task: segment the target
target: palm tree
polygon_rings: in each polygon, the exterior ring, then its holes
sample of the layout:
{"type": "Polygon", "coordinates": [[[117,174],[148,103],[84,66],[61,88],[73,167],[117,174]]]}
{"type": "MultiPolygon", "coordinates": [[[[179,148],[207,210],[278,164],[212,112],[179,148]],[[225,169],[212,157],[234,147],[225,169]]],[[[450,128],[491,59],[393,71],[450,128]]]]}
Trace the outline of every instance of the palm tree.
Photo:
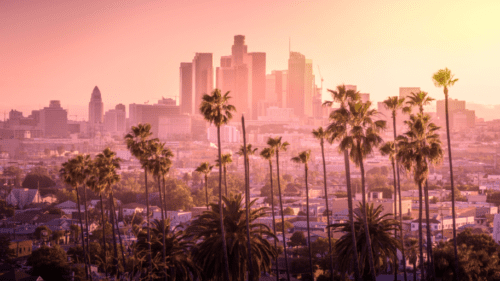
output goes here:
{"type": "Polygon", "coordinates": [[[282,137],[278,137],[274,138],[269,138],[267,142],[268,146],[274,151],[276,155],[277,171],[278,191],[280,206],[280,210],[282,221],[281,220],[282,230],[283,244],[285,259],[285,265],[287,277],[288,281],[290,280],[290,274],[288,265],[288,261],[287,248],[285,234],[285,227],[284,212],[282,200],[281,187],[280,183],[279,162],[279,151],[286,151],[289,144],[288,142],[282,142],[282,137]]]}
{"type": "MultiPolygon", "coordinates": [[[[151,152],[152,156],[149,162],[149,169],[152,173],[157,179],[159,196],[159,203],[161,211],[161,218],[163,222],[165,220],[164,205],[164,200],[162,200],[161,179],[167,172],[172,163],[168,158],[164,157],[164,152],[165,150],[164,143],[156,142],[151,142],[151,152]]],[[[162,249],[163,265],[167,264],[166,263],[166,250],[164,246],[162,249]]],[[[164,278],[167,279],[167,274],[166,267],[164,267],[164,278]]],[[[162,235],[163,239],[165,239],[165,233],[163,232],[162,235]]],[[[166,198],[166,194],[164,192],[164,198],[166,198]]],[[[163,231],[166,230],[163,227],[163,231]]],[[[165,244],[165,241],[162,242],[165,244]]]]}
{"type": "MultiPolygon", "coordinates": [[[[347,109],[347,103],[352,100],[359,100],[359,92],[351,90],[346,90],[345,85],[338,85],[336,91],[328,89],[331,94],[333,101],[325,101],[322,105],[331,107],[335,102],[340,104],[340,108],[330,114],[329,118],[332,123],[328,126],[327,131],[331,134],[330,139],[330,143],[341,140],[346,134],[348,126],[348,115],[342,113],[348,113],[347,109]]],[[[354,270],[354,276],[356,281],[361,280],[359,273],[359,266],[358,255],[356,250],[356,239],[354,227],[353,202],[351,189],[350,174],[350,169],[348,149],[343,150],[345,166],[346,185],[348,200],[349,219],[351,226],[352,245],[354,246],[352,249],[352,254],[354,270]]]]}
{"type": "Polygon", "coordinates": [[[247,181],[249,187],[250,169],[249,157],[255,155],[256,151],[258,150],[257,148],[253,148],[251,144],[247,144],[245,148],[245,145],[240,146],[240,148],[237,154],[244,157],[246,165],[246,173],[248,174],[247,181]],[[245,153],[245,149],[246,147],[246,151],[245,153]]]}
{"type": "MultiPolygon", "coordinates": [[[[429,163],[438,163],[444,158],[439,135],[435,132],[441,128],[430,122],[430,115],[419,114],[417,115],[411,115],[409,120],[405,122],[408,126],[408,130],[405,134],[398,137],[397,141],[400,148],[398,152],[397,157],[406,169],[413,172],[414,180],[419,187],[419,194],[422,199],[422,186],[427,180],[429,172],[429,163]]],[[[429,266],[427,274],[428,280],[434,280],[434,266],[432,262],[432,245],[430,227],[429,221],[427,221],[427,243],[429,266]]],[[[424,272],[422,233],[422,200],[420,200],[419,229],[420,256],[422,275],[424,272]]],[[[426,190],[426,197],[428,198],[427,188],[426,190]]]]}
{"type": "Polygon", "coordinates": [[[429,105],[432,101],[436,100],[434,98],[430,97],[429,97],[427,92],[422,91],[417,93],[411,93],[407,98],[409,99],[405,102],[407,106],[403,109],[405,113],[411,113],[413,107],[417,107],[419,110],[419,114],[423,114],[424,110],[424,106],[429,105]]]}
{"type": "MultiPolygon", "coordinates": [[[[228,196],[227,179],[227,164],[229,164],[233,162],[232,159],[232,154],[230,153],[225,153],[227,154],[222,154],[222,167],[224,174],[225,193],[225,196],[228,196]]],[[[221,168],[219,164],[219,159],[216,159],[215,161],[217,166],[219,167],[219,172],[221,172],[221,168]]]]}
{"type": "MultiPolygon", "coordinates": [[[[326,167],[324,149],[324,140],[330,138],[330,132],[324,130],[322,126],[317,129],[312,131],[314,137],[320,140],[321,151],[322,153],[324,183],[325,201],[326,210],[327,216],[327,225],[330,225],[330,216],[327,185],[326,167]]],[[[333,258],[331,238],[330,228],[328,228],[328,237],[329,247],[330,263],[330,267],[331,277],[333,281],[333,272],[334,268],[333,263],[333,258]]]]}
{"type": "Polygon", "coordinates": [[[99,194],[100,199],[101,211],[101,225],[103,237],[103,246],[104,260],[103,258],[104,263],[103,267],[105,272],[106,279],[108,275],[107,267],[108,269],[107,262],[107,254],[106,233],[105,229],[106,223],[104,216],[104,207],[102,197],[102,193],[105,188],[105,184],[101,177],[101,173],[98,166],[97,159],[93,161],[89,162],[87,170],[88,176],[86,181],[86,185],[95,193],[99,194]]]}
{"type": "MultiPolygon", "coordinates": [[[[218,149],[218,158],[222,160],[220,133],[220,126],[227,124],[232,117],[232,112],[236,111],[235,106],[228,104],[230,97],[227,91],[223,96],[219,89],[215,89],[210,95],[205,94],[202,98],[202,102],[200,106],[200,111],[206,120],[217,127],[218,149]]],[[[229,263],[226,245],[223,217],[222,182],[222,173],[219,173],[219,205],[221,219],[220,220],[220,229],[222,237],[222,246],[224,257],[225,275],[227,280],[229,280],[229,263]]]]}
{"type": "MultiPolygon", "coordinates": [[[[184,237],[184,233],[178,229],[171,230],[170,219],[164,220],[155,220],[152,222],[151,235],[151,241],[153,252],[157,254],[153,258],[154,267],[152,274],[154,278],[161,278],[165,271],[163,270],[170,270],[170,277],[174,280],[198,280],[201,276],[200,268],[195,264],[191,256],[188,254],[193,246],[192,242],[184,237]],[[166,263],[162,261],[162,257],[158,254],[166,248],[167,255],[165,259],[166,263]]],[[[137,241],[135,249],[135,254],[140,261],[144,264],[146,253],[148,248],[147,239],[147,231],[141,230],[137,236],[137,241]]]]}
{"type": "MultiPolygon", "coordinates": [[[[125,138],[126,143],[129,150],[134,157],[138,158],[144,170],[145,182],[146,203],[147,215],[146,213],[147,220],[148,242],[150,246],[150,237],[149,228],[150,222],[148,182],[147,180],[148,166],[148,161],[151,155],[150,147],[151,140],[150,138],[152,134],[151,130],[151,126],[149,123],[143,124],[139,124],[136,126],[132,126],[131,132],[126,135],[125,138]]],[[[150,265],[149,270],[150,272],[152,268],[151,259],[151,247],[149,247],[148,257],[148,261],[150,265]]]]}
{"type": "Polygon", "coordinates": [[[408,249],[408,255],[409,261],[413,266],[413,281],[417,281],[417,271],[418,249],[417,251],[418,245],[418,240],[413,238],[409,238],[409,239],[405,241],[405,247],[403,247],[408,249]]]}
{"type": "MultiPolygon", "coordinates": [[[[404,245],[404,237],[402,231],[402,201],[400,185],[400,181],[399,164],[394,156],[397,152],[396,139],[397,136],[396,121],[397,112],[403,108],[404,104],[405,98],[399,98],[396,96],[392,96],[394,97],[389,97],[385,100],[383,102],[386,108],[391,111],[391,114],[393,122],[393,131],[394,141],[390,145],[385,147],[385,149],[381,149],[381,152],[386,155],[389,155],[389,157],[393,166],[394,182],[394,211],[395,219],[397,219],[396,214],[397,216],[397,197],[399,197],[399,208],[400,233],[401,244],[404,245]],[[396,178],[397,180],[397,191],[396,191],[396,178]]],[[[407,281],[406,263],[406,259],[405,252],[403,246],[402,251],[403,264],[404,280],[407,281]]],[[[397,277],[397,271],[398,267],[395,263],[395,277],[397,277]]]]}
{"type": "Polygon", "coordinates": [[[211,164],[208,162],[203,162],[197,167],[195,171],[201,173],[203,173],[205,177],[205,185],[206,197],[206,201],[207,211],[209,208],[208,189],[208,176],[211,172],[213,168],[213,165],[209,165],[211,164]]]}
{"type": "MultiPolygon", "coordinates": [[[[343,115],[348,121],[350,128],[342,139],[340,145],[341,149],[344,150],[351,148],[350,157],[360,169],[361,175],[362,200],[363,206],[362,215],[366,210],[366,193],[365,178],[364,163],[363,159],[368,155],[372,153],[375,147],[382,143],[382,139],[379,132],[385,128],[385,120],[372,120],[377,116],[378,112],[374,109],[370,109],[371,101],[364,103],[351,101],[348,103],[349,111],[342,108],[336,111],[343,115]]],[[[368,251],[369,262],[370,266],[371,279],[375,281],[376,279],[373,256],[372,252],[368,251]]],[[[371,244],[369,232],[368,223],[365,215],[366,241],[368,249],[371,249],[371,244]]]]}
{"type": "Polygon", "coordinates": [[[437,72],[433,74],[432,79],[436,87],[443,87],[445,98],[445,111],[446,119],[447,141],[449,161],[451,190],[452,208],[453,239],[454,243],[455,269],[455,273],[454,276],[455,280],[459,280],[458,272],[459,272],[458,252],[457,248],[455,208],[455,195],[453,173],[451,145],[449,126],[448,98],[448,88],[454,85],[458,80],[458,78],[454,78],[454,76],[448,68],[444,68],[446,69],[441,69],[437,72]]]}
{"type": "Polygon", "coordinates": [[[102,192],[109,194],[109,206],[111,226],[112,228],[113,242],[114,260],[115,272],[117,273],[118,258],[116,245],[117,245],[114,222],[116,213],[114,207],[114,199],[112,187],[115,184],[120,181],[120,177],[117,173],[117,169],[120,169],[120,165],[121,159],[116,157],[116,153],[112,151],[107,147],[103,152],[98,154],[96,157],[96,164],[99,171],[99,180],[102,184],[102,190],[100,190],[100,194],[102,197],[102,192]]]}
{"type": "MultiPolygon", "coordinates": [[[[201,267],[205,280],[222,280],[224,275],[224,268],[221,266],[224,261],[221,254],[223,242],[225,238],[220,235],[220,213],[219,204],[211,204],[211,211],[206,211],[191,223],[187,230],[188,235],[192,236],[196,240],[200,241],[193,250],[193,259],[201,267]]],[[[226,237],[228,242],[227,249],[231,262],[229,280],[245,280],[245,274],[248,269],[248,265],[246,225],[246,211],[242,206],[242,196],[239,194],[228,198],[223,197],[225,204],[225,215],[224,220],[226,237]]],[[[262,272],[270,272],[272,261],[277,255],[277,251],[268,241],[265,237],[276,238],[267,225],[255,222],[260,218],[265,216],[264,208],[260,208],[251,210],[249,220],[251,234],[250,243],[252,250],[251,262],[253,267],[253,274],[258,280],[262,272]]],[[[255,202],[255,200],[250,203],[250,208],[255,202]]]]}
{"type": "Polygon", "coordinates": [[[303,164],[304,164],[305,168],[305,177],[306,199],[306,205],[307,227],[308,242],[309,256],[309,261],[311,278],[314,279],[314,271],[312,263],[312,251],[310,237],[310,229],[309,200],[308,177],[308,161],[309,163],[311,156],[310,157],[311,150],[307,150],[302,152],[297,156],[292,158],[291,160],[296,163],[303,164]]]}
{"type": "MultiPolygon", "coordinates": [[[[362,211],[364,205],[360,204],[358,208],[355,212],[356,221],[355,222],[355,234],[358,242],[356,250],[360,258],[361,270],[363,274],[363,280],[369,280],[372,274],[369,263],[370,257],[365,249],[371,249],[372,255],[378,255],[374,265],[380,272],[385,265],[386,261],[394,258],[397,250],[400,246],[399,241],[390,233],[399,228],[399,223],[395,220],[391,218],[392,214],[388,213],[382,216],[383,206],[379,204],[375,209],[373,204],[368,204],[365,212],[362,211]],[[366,234],[367,230],[369,232],[372,248],[368,244],[366,234]],[[364,222],[368,220],[368,225],[364,222]]],[[[349,222],[344,223],[338,223],[330,225],[334,232],[344,233],[342,237],[338,239],[334,246],[335,250],[337,263],[340,272],[348,272],[352,270],[348,257],[352,256],[352,251],[351,226],[349,222]]]]}
{"type": "Polygon", "coordinates": [[[164,203],[163,201],[164,206],[165,218],[167,217],[167,195],[165,179],[167,174],[168,174],[173,163],[172,162],[171,158],[175,157],[171,149],[165,146],[161,153],[162,159],[164,159],[165,165],[162,169],[162,171],[161,176],[162,174],[163,187],[164,203]]]}
{"type": "Polygon", "coordinates": [[[83,225],[78,187],[80,185],[84,182],[86,177],[85,170],[85,166],[78,164],[83,163],[84,159],[83,155],[80,154],[75,157],[62,164],[62,168],[60,171],[60,175],[63,182],[72,187],[76,190],[77,201],[79,220],[81,231],[81,240],[85,263],[85,270],[86,278],[89,278],[88,266],[87,253],[85,246],[83,231],[83,225]]]}
{"type": "MultiPolygon", "coordinates": [[[[275,217],[274,196],[273,184],[272,163],[272,159],[274,156],[274,149],[267,147],[262,150],[260,154],[262,158],[263,158],[269,162],[270,179],[271,197],[271,209],[273,224],[273,234],[276,235],[276,224],[275,217]]],[[[279,271],[278,256],[276,256],[275,264],[276,268],[276,275],[277,281],[279,281],[279,271]]],[[[277,250],[277,239],[274,239],[274,246],[277,250]]]]}

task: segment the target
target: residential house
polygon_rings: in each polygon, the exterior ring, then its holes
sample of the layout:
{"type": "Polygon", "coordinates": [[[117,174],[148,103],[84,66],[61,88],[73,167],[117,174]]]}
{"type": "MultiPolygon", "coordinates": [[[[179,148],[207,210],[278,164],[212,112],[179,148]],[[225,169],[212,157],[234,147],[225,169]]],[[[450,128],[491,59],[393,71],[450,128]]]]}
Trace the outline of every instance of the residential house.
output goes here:
{"type": "Polygon", "coordinates": [[[33,203],[36,203],[41,202],[42,199],[37,189],[20,188],[16,188],[11,190],[10,194],[8,195],[6,199],[6,203],[12,206],[18,207],[20,209],[24,209],[24,207],[29,205],[33,203]]]}
{"type": "Polygon", "coordinates": [[[146,211],[146,206],[142,204],[133,202],[135,203],[131,203],[123,205],[121,207],[123,214],[123,216],[129,216],[134,214],[135,213],[142,213],[145,209],[146,211]]]}
{"type": "Polygon", "coordinates": [[[14,250],[15,252],[15,257],[17,258],[31,255],[32,252],[33,242],[32,240],[11,240],[11,242],[9,246],[9,248],[14,250]]]}

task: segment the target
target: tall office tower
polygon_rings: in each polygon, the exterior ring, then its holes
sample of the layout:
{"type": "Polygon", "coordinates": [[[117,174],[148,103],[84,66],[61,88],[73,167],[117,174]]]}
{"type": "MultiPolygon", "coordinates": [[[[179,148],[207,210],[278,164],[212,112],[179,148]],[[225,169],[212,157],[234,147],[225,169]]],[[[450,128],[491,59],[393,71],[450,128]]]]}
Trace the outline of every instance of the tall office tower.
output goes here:
{"type": "Polygon", "coordinates": [[[232,48],[231,56],[221,56],[220,66],[216,70],[216,87],[220,89],[224,93],[229,91],[232,98],[232,102],[236,109],[236,118],[244,114],[247,119],[257,119],[259,112],[258,107],[265,97],[266,78],[265,74],[266,64],[266,53],[247,53],[247,47],[245,44],[245,36],[236,34],[232,48]]]}
{"type": "Polygon", "coordinates": [[[196,53],[192,63],[192,93],[193,101],[190,105],[191,108],[189,112],[185,113],[196,114],[200,114],[199,109],[202,100],[203,94],[210,94],[213,90],[213,57],[212,53],[196,53]]]}
{"type": "Polygon", "coordinates": [[[283,108],[286,107],[287,80],[286,79],[287,71],[272,71],[272,73],[266,76],[266,95],[265,99],[269,102],[276,102],[276,106],[283,108]]]}
{"type": "Polygon", "coordinates": [[[116,108],[106,112],[104,116],[104,130],[115,135],[125,134],[126,130],[126,108],[124,104],[119,104],[114,107],[116,108]]]}
{"type": "Polygon", "coordinates": [[[315,87],[313,71],[313,67],[312,60],[306,59],[305,67],[304,80],[304,112],[305,116],[312,117],[313,115],[313,99],[315,87]]]}
{"type": "Polygon", "coordinates": [[[301,117],[305,117],[305,107],[304,107],[306,98],[305,97],[305,75],[306,61],[305,56],[297,52],[290,52],[290,56],[288,62],[288,82],[287,103],[287,107],[293,109],[296,116],[301,117]]]}
{"type": "Polygon", "coordinates": [[[180,107],[182,113],[192,114],[192,104],[194,99],[193,94],[193,81],[192,77],[193,77],[192,63],[188,62],[182,62],[180,65],[180,89],[179,87],[180,93],[179,92],[180,100],[180,107]]]}
{"type": "Polygon", "coordinates": [[[266,76],[266,53],[262,52],[254,52],[249,54],[252,59],[251,66],[251,81],[252,85],[251,92],[252,111],[251,115],[252,119],[257,119],[259,114],[258,109],[259,102],[265,100],[266,76]]]}
{"type": "Polygon", "coordinates": [[[69,136],[68,126],[67,111],[62,108],[59,100],[51,100],[49,107],[44,107],[40,112],[40,125],[42,129],[45,138],[65,138],[69,136]]]}
{"type": "Polygon", "coordinates": [[[100,91],[98,87],[96,85],[92,93],[90,102],[89,103],[89,125],[92,127],[93,124],[98,124],[103,122],[103,115],[104,113],[103,108],[103,104],[100,91]]]}

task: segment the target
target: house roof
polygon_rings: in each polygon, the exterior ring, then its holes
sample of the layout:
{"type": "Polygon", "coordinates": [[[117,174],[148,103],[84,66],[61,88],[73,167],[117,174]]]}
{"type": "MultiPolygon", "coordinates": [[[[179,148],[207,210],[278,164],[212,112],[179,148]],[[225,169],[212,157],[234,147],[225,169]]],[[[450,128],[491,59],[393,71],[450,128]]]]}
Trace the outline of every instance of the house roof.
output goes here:
{"type": "Polygon", "coordinates": [[[39,217],[42,213],[40,210],[29,210],[31,211],[20,212],[15,214],[10,220],[12,222],[24,224],[25,223],[31,223],[39,217]]]}
{"type": "MultiPolygon", "coordinates": [[[[434,219],[429,219],[429,221],[432,225],[432,223],[436,224],[440,224],[442,223],[438,220],[434,219]]],[[[415,220],[413,220],[412,223],[419,223],[419,220],[417,219],[415,220]]],[[[426,224],[426,219],[423,219],[422,222],[424,224],[426,224]]]]}
{"type": "Polygon", "coordinates": [[[132,203],[126,204],[121,207],[123,209],[133,209],[140,208],[144,209],[147,207],[144,205],[139,203],[133,202],[132,203]]]}
{"type": "Polygon", "coordinates": [[[12,270],[6,272],[0,273],[0,280],[17,281],[42,281],[44,280],[40,277],[36,276],[32,276],[22,271],[11,269],[12,270]]]}
{"type": "Polygon", "coordinates": [[[7,203],[15,206],[19,206],[21,208],[32,203],[34,203],[34,200],[38,197],[38,190],[36,189],[18,188],[14,188],[16,189],[12,189],[10,194],[8,195],[7,199],[7,203]]]}

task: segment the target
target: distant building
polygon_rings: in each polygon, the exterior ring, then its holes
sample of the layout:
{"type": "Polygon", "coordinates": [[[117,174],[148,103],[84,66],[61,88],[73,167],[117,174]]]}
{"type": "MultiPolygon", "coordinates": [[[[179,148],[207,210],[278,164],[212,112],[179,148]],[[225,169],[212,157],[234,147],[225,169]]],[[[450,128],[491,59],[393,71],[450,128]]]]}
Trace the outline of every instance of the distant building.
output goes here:
{"type": "Polygon", "coordinates": [[[193,104],[194,100],[193,91],[193,67],[192,69],[193,64],[190,62],[182,62],[180,65],[180,91],[179,95],[180,97],[180,101],[181,113],[193,114],[193,104]]]}
{"type": "Polygon", "coordinates": [[[91,95],[91,99],[89,103],[89,123],[93,125],[94,124],[104,123],[103,122],[103,112],[104,114],[103,104],[101,96],[101,92],[97,86],[95,86],[91,95]]]}
{"type": "MultiPolygon", "coordinates": [[[[221,142],[226,143],[239,143],[240,141],[240,132],[233,126],[232,126],[225,125],[220,127],[220,136],[221,142]]],[[[217,127],[213,126],[210,126],[207,130],[208,135],[208,139],[210,142],[217,143],[217,127]]]]}
{"type": "Polygon", "coordinates": [[[168,140],[180,140],[187,139],[191,137],[191,132],[192,128],[191,123],[191,117],[188,115],[173,115],[171,116],[163,116],[159,117],[158,126],[158,138],[163,141],[168,140]]]}
{"type": "MultiPolygon", "coordinates": [[[[32,240],[12,240],[9,246],[9,248],[14,250],[15,258],[17,258],[31,255],[32,252],[33,242],[32,240]]],[[[35,279],[34,279],[32,280],[37,280],[35,279]]]]}
{"type": "Polygon", "coordinates": [[[287,80],[288,84],[287,103],[287,108],[293,108],[296,116],[301,117],[312,117],[312,104],[314,80],[314,76],[312,73],[312,60],[306,60],[305,56],[297,52],[290,52],[288,63],[288,75],[287,80]]]}
{"type": "Polygon", "coordinates": [[[20,188],[16,188],[11,190],[10,194],[7,196],[6,201],[7,204],[18,207],[19,209],[23,209],[24,207],[34,203],[42,202],[42,199],[37,189],[20,188]]]}
{"type": "MultiPolygon", "coordinates": [[[[448,108],[450,128],[454,130],[458,130],[462,129],[471,128],[475,126],[475,120],[476,118],[474,110],[470,110],[466,109],[466,101],[463,101],[455,99],[448,99],[448,108]]],[[[436,114],[441,124],[445,124],[446,117],[445,104],[445,100],[438,100],[436,103],[436,114]]]]}
{"type": "Polygon", "coordinates": [[[204,94],[210,94],[213,90],[213,53],[196,53],[192,63],[192,80],[193,102],[190,104],[191,106],[190,114],[199,114],[199,107],[201,103],[204,94]]]}
{"type": "Polygon", "coordinates": [[[125,121],[126,123],[126,116],[125,107],[123,104],[119,104],[113,109],[106,112],[104,116],[104,130],[114,135],[118,135],[123,134],[126,132],[125,121]]]}
{"type": "Polygon", "coordinates": [[[159,134],[159,122],[160,118],[165,117],[180,116],[180,107],[176,105],[175,100],[168,98],[167,99],[163,98],[164,99],[158,101],[158,103],[153,105],[143,104],[129,104],[129,126],[135,126],[140,123],[144,124],[147,123],[151,124],[151,132],[153,133],[153,137],[157,138],[159,134]]]}
{"type": "Polygon", "coordinates": [[[51,100],[49,107],[44,107],[40,112],[40,125],[42,129],[45,138],[67,138],[69,135],[68,124],[67,111],[62,108],[59,100],[51,100]]]}

